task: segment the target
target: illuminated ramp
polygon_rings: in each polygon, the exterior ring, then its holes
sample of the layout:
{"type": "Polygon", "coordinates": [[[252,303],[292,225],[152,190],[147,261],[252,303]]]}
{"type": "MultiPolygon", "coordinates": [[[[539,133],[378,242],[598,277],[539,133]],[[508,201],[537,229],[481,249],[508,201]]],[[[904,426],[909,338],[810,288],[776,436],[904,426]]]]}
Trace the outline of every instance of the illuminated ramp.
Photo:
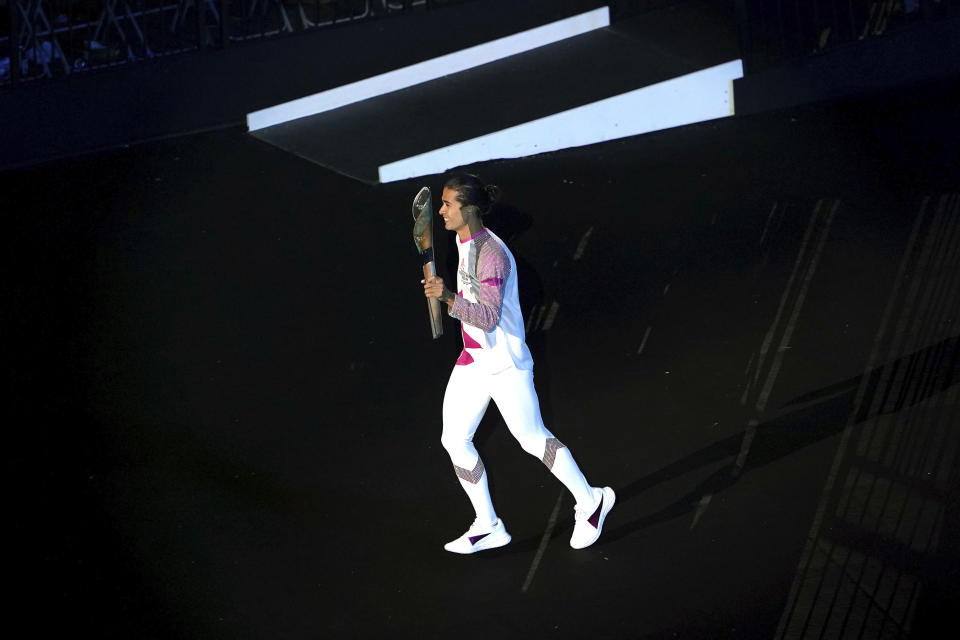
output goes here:
{"type": "Polygon", "coordinates": [[[600,9],[447,56],[247,115],[251,135],[333,170],[369,182],[391,182],[491,159],[520,157],[631,136],[734,114],[732,81],[743,75],[731,24],[708,3],[690,3],[680,8],[652,12],[608,27],[608,10],[600,9]]]}

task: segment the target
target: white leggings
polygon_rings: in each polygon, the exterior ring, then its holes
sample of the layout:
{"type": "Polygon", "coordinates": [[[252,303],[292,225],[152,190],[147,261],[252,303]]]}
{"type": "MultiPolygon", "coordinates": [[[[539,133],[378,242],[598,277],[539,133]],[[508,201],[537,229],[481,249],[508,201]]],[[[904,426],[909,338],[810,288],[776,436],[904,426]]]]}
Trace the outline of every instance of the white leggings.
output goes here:
{"type": "Polygon", "coordinates": [[[592,505],[595,501],[595,494],[580,471],[568,449],[547,430],[542,419],[538,399],[533,382],[533,372],[512,367],[495,374],[488,374],[472,365],[455,366],[449,379],[444,398],[442,444],[450,456],[456,472],[480,519],[497,520],[489,495],[486,473],[472,440],[491,399],[495,402],[509,430],[525,451],[543,461],[551,471],[571,492],[578,505],[592,505]]]}

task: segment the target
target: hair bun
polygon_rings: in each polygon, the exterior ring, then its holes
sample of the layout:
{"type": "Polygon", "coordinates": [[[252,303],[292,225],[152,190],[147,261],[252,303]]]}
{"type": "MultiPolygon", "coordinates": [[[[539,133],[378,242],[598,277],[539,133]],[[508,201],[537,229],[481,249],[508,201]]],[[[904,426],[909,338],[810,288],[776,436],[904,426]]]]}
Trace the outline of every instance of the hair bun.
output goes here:
{"type": "Polygon", "coordinates": [[[456,199],[466,211],[468,207],[473,207],[476,213],[482,216],[488,212],[494,203],[500,199],[500,190],[496,185],[485,184],[478,176],[471,174],[454,174],[444,184],[444,188],[448,188],[457,192],[456,199]]]}

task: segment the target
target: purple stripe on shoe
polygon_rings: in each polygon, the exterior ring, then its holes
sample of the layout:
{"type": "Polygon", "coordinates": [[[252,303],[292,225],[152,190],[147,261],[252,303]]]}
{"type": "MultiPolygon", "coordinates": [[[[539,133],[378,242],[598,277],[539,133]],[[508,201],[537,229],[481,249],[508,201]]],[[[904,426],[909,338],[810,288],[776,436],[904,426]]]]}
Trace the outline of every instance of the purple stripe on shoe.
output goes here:
{"type": "Polygon", "coordinates": [[[489,533],[479,534],[481,535],[472,536],[468,537],[469,541],[470,541],[471,545],[475,545],[476,543],[489,535],[489,533]]]}
{"type": "Polygon", "coordinates": [[[601,495],[601,499],[599,505],[595,511],[588,520],[589,523],[596,528],[599,528],[599,521],[603,506],[604,495],[601,495]]]}

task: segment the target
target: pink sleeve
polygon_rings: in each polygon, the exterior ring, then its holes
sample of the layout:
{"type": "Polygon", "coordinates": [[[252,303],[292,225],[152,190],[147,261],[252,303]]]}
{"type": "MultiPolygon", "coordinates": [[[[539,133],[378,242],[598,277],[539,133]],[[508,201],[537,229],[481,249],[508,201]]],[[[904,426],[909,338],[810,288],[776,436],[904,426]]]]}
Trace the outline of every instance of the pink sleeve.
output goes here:
{"type": "Polygon", "coordinates": [[[499,323],[504,289],[510,273],[510,265],[506,255],[494,242],[488,242],[481,248],[478,261],[477,272],[480,281],[479,285],[478,302],[472,303],[459,296],[455,299],[453,307],[449,311],[449,315],[486,332],[492,331],[499,323]]]}

